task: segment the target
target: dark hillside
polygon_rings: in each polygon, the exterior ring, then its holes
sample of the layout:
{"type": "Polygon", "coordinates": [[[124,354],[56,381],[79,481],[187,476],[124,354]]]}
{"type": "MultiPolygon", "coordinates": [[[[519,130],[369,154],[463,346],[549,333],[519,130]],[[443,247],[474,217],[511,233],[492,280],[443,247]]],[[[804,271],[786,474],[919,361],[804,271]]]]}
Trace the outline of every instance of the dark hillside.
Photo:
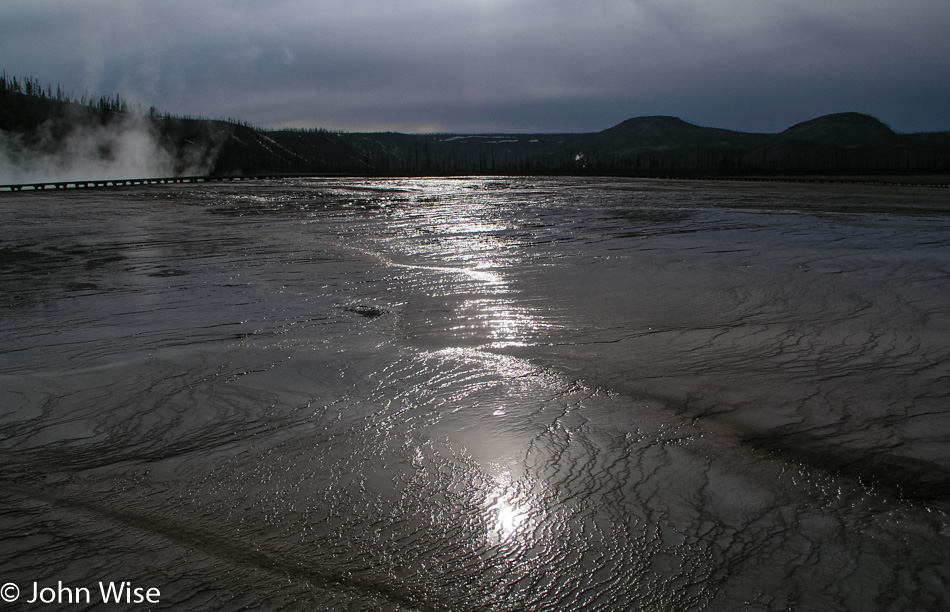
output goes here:
{"type": "Polygon", "coordinates": [[[215,171],[221,174],[272,173],[311,173],[397,176],[404,175],[519,174],[556,174],[570,172],[579,167],[575,159],[578,151],[577,135],[480,135],[373,133],[332,133],[324,131],[256,131],[236,126],[229,133],[220,151],[215,171]]]}
{"type": "Polygon", "coordinates": [[[858,113],[838,113],[824,116],[797,124],[785,130],[776,136],[776,140],[795,140],[812,142],[835,147],[879,145],[889,143],[898,139],[897,134],[876,118],[858,113]]]}
{"type": "Polygon", "coordinates": [[[897,173],[946,173],[950,168],[950,138],[941,142],[923,135],[913,136],[898,134],[874,117],[857,113],[841,113],[821,117],[797,124],[772,137],[763,155],[766,160],[766,167],[779,172],[828,174],[845,173],[884,174],[897,173]]]}
{"type": "Polygon", "coordinates": [[[898,135],[876,118],[858,113],[841,113],[821,117],[795,125],[778,134],[747,133],[695,126],[673,117],[644,117],[629,120],[597,134],[589,135],[582,153],[587,157],[590,170],[613,174],[653,175],[777,175],[828,174],[945,174],[950,172],[950,136],[943,134],[898,135]]]}
{"type": "Polygon", "coordinates": [[[693,125],[677,117],[657,116],[633,118],[600,132],[584,134],[453,134],[335,133],[322,130],[259,130],[237,122],[183,118],[132,109],[118,97],[76,102],[30,80],[30,95],[4,81],[0,90],[0,173],[0,183],[55,180],[65,171],[103,175],[83,178],[133,178],[105,174],[142,173],[142,177],[199,174],[226,176],[265,174],[424,175],[510,174],[515,175],[593,174],[639,176],[731,176],[829,174],[950,174],[950,133],[898,135],[877,118],[857,113],[833,114],[802,122],[776,134],[747,133],[693,125]]]}
{"type": "Polygon", "coordinates": [[[677,117],[659,116],[632,118],[616,126],[600,132],[597,136],[601,146],[613,146],[622,152],[622,147],[628,147],[632,150],[661,150],[667,148],[691,148],[701,146],[749,146],[762,139],[761,135],[737,132],[722,129],[701,127],[688,123],[677,117]]]}
{"type": "Polygon", "coordinates": [[[723,129],[696,126],[676,117],[652,116],[630,119],[612,128],[588,136],[584,153],[591,167],[610,168],[616,173],[647,174],[719,173],[734,171],[742,164],[741,160],[766,141],[767,135],[737,132],[723,129]]]}

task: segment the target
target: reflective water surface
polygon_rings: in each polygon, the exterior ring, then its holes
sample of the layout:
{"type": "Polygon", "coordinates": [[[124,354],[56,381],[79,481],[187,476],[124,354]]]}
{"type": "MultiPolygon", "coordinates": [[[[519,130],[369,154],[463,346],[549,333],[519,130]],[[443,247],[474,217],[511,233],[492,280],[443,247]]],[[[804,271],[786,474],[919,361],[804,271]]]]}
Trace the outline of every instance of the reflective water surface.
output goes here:
{"type": "Polygon", "coordinates": [[[161,589],[159,609],[618,610],[905,610],[950,607],[950,194],[935,188],[618,180],[465,178],[441,180],[305,180],[8,195],[0,196],[0,482],[0,581],[20,585],[91,587],[103,580],[161,589]]]}

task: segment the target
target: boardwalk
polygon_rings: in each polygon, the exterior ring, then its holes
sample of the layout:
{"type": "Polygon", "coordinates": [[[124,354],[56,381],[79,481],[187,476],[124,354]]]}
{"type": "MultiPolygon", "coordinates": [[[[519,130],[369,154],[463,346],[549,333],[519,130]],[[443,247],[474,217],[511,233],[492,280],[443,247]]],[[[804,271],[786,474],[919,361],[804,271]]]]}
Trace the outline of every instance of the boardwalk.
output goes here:
{"type": "Polygon", "coordinates": [[[0,192],[37,191],[65,189],[88,189],[114,187],[150,185],[180,183],[199,183],[225,181],[235,181],[258,180],[294,177],[301,175],[254,175],[252,176],[188,176],[126,179],[88,180],[50,181],[0,185],[0,192]]]}

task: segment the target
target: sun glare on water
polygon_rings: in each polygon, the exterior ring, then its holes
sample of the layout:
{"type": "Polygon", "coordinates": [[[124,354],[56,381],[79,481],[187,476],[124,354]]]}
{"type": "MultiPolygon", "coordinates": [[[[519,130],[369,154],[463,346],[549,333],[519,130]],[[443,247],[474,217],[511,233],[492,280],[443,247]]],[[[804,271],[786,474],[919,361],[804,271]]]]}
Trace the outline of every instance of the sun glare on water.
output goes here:
{"type": "Polygon", "coordinates": [[[515,538],[519,538],[525,535],[533,523],[535,511],[527,498],[519,493],[517,483],[513,483],[510,472],[505,471],[496,478],[497,483],[486,500],[486,518],[489,543],[493,546],[503,544],[515,538]]]}

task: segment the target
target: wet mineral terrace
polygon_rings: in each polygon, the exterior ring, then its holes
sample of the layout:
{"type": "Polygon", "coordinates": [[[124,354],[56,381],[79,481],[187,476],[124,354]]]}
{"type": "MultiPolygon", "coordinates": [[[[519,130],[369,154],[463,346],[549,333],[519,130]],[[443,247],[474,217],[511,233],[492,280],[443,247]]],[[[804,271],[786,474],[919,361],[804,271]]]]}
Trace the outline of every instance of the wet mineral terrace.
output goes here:
{"type": "Polygon", "coordinates": [[[925,187],[592,179],[463,178],[403,180],[323,179],[1,195],[0,206],[0,578],[30,596],[33,585],[87,587],[113,580],[161,590],[159,609],[610,610],[919,610],[950,606],[950,194],[925,187]]]}

